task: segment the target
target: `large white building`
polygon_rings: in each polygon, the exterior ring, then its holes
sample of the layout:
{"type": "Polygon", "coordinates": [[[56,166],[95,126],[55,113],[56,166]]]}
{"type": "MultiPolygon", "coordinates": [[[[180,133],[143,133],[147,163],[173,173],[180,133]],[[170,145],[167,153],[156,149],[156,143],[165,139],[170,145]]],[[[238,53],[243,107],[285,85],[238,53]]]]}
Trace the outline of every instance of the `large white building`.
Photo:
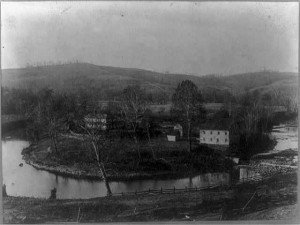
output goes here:
{"type": "Polygon", "coordinates": [[[97,129],[106,130],[107,128],[107,115],[105,114],[98,114],[94,115],[89,115],[85,116],[84,120],[85,122],[86,127],[90,129],[97,129]]]}
{"type": "Polygon", "coordinates": [[[199,140],[200,144],[217,145],[229,146],[229,131],[227,130],[216,130],[204,129],[200,129],[200,133],[199,140]]]}

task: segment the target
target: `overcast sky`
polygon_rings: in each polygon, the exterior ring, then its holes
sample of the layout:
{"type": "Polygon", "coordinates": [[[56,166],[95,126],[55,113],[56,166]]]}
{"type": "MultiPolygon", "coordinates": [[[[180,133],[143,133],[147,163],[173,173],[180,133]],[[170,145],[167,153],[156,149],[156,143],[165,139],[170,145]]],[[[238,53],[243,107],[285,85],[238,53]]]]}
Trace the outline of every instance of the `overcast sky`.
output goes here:
{"type": "Polygon", "coordinates": [[[298,54],[299,14],[298,3],[294,2],[278,3],[246,2],[99,2],[1,2],[2,35],[2,68],[12,68],[23,67],[28,63],[32,64],[37,62],[78,60],[99,65],[147,69],[162,72],[169,72],[202,75],[214,73],[229,74],[261,70],[265,68],[280,71],[298,71],[298,54]]]}

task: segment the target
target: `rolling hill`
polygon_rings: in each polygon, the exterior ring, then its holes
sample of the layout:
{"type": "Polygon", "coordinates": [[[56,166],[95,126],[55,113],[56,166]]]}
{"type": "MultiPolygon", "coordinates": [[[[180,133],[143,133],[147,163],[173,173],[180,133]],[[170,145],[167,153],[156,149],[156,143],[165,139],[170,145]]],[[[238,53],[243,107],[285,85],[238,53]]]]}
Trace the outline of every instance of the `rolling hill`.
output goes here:
{"type": "Polygon", "coordinates": [[[89,90],[95,90],[100,91],[102,95],[118,93],[127,86],[137,84],[143,88],[149,93],[163,93],[169,96],[173,93],[178,83],[183,80],[188,79],[192,80],[202,91],[225,91],[236,94],[246,90],[252,91],[257,90],[264,93],[272,91],[276,89],[287,93],[291,92],[296,93],[298,86],[298,73],[292,73],[270,72],[266,71],[251,73],[239,74],[227,76],[216,76],[212,75],[204,76],[196,76],[180,74],[166,74],[140,69],[111,67],[107,66],[101,66],[85,63],[75,63],[73,64],[68,64],[45,66],[27,68],[11,69],[6,69],[2,70],[2,87],[39,89],[43,87],[49,87],[61,92],[72,92],[80,89],[89,90]]]}

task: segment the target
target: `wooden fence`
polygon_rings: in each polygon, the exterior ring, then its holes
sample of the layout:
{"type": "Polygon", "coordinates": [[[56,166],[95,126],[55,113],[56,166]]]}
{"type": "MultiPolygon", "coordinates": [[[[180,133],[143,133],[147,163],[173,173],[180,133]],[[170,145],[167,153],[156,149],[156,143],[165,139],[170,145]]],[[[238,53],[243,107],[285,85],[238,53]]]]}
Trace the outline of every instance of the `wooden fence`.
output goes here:
{"type": "Polygon", "coordinates": [[[166,189],[161,187],[160,189],[151,189],[140,191],[127,192],[115,193],[111,194],[114,196],[126,196],[137,195],[158,194],[176,194],[194,192],[207,190],[215,188],[223,187],[232,188],[238,185],[245,184],[245,183],[249,184],[253,184],[266,181],[271,178],[277,175],[282,174],[282,172],[276,172],[278,173],[266,174],[263,176],[254,176],[247,178],[241,179],[237,182],[229,185],[227,184],[210,185],[202,187],[198,187],[188,188],[189,187],[181,188],[175,188],[177,187],[166,189]]]}
{"type": "Polygon", "coordinates": [[[203,190],[206,190],[222,186],[220,185],[213,185],[215,186],[210,185],[212,186],[201,187],[187,188],[189,187],[181,188],[175,188],[166,189],[162,188],[158,189],[150,189],[142,191],[127,192],[117,193],[112,194],[115,196],[119,196],[136,195],[155,194],[175,194],[191,192],[195,192],[203,190]]]}

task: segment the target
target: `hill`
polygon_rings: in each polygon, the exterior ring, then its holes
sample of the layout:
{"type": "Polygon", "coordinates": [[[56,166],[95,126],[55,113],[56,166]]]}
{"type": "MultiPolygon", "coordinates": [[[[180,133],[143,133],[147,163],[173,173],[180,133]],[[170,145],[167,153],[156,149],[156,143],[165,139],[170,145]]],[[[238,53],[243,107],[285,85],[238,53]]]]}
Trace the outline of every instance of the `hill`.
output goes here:
{"type": "Polygon", "coordinates": [[[180,74],[165,74],[141,69],[101,66],[85,63],[76,63],[72,64],[67,64],[14,69],[8,69],[2,70],[2,87],[19,88],[39,89],[43,87],[49,87],[61,92],[71,92],[79,90],[93,91],[97,92],[102,99],[108,99],[116,95],[128,85],[139,85],[149,93],[167,96],[169,98],[180,81],[187,79],[192,81],[205,93],[224,96],[224,94],[235,94],[246,90],[251,91],[257,90],[264,93],[272,91],[275,89],[281,89],[285,92],[295,92],[298,86],[297,73],[285,73],[264,71],[260,72],[252,73],[239,74],[227,76],[217,76],[213,75],[203,76],[196,76],[180,74]]]}

